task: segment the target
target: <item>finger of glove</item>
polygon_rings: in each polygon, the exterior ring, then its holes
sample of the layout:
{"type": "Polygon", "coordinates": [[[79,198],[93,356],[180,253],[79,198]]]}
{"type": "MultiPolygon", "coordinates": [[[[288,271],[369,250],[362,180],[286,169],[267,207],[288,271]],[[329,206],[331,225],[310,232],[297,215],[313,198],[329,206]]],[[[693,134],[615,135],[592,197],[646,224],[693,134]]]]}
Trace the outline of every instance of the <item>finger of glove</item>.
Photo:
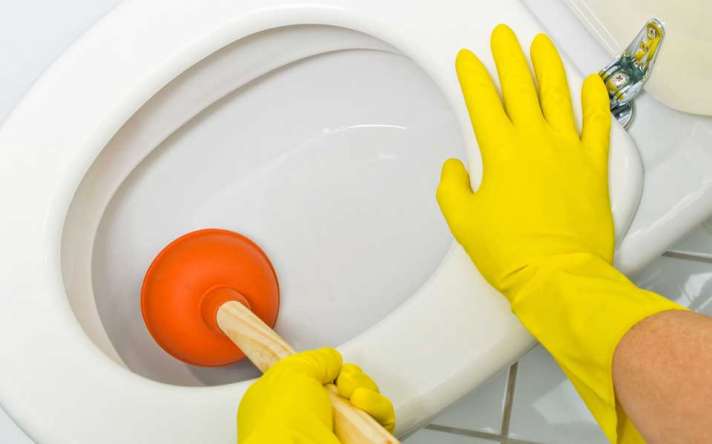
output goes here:
{"type": "Polygon", "coordinates": [[[314,350],[306,351],[294,354],[284,359],[275,365],[280,372],[298,372],[316,380],[323,385],[334,381],[339,374],[342,364],[342,358],[339,352],[332,348],[321,348],[314,350]]]}
{"type": "Polygon", "coordinates": [[[576,134],[576,129],[570,92],[564,67],[558,52],[549,38],[543,34],[538,34],[531,45],[531,58],[537,81],[539,93],[539,101],[544,117],[553,129],[558,131],[576,134]]]}
{"type": "Polygon", "coordinates": [[[360,387],[355,390],[350,398],[350,402],[356,407],[366,412],[391,433],[395,427],[395,411],[392,402],[385,396],[377,392],[366,388],[360,387]]]}
{"type": "Polygon", "coordinates": [[[469,174],[460,160],[456,159],[449,159],[443,164],[440,182],[437,189],[436,197],[441,210],[447,219],[455,218],[457,214],[461,212],[469,197],[473,195],[470,183],[469,174]]]}
{"type": "Polygon", "coordinates": [[[597,163],[602,163],[605,167],[608,163],[608,153],[610,134],[611,121],[610,104],[608,94],[602,79],[596,74],[591,74],[584,81],[582,89],[582,96],[583,120],[582,135],[581,139],[583,143],[591,153],[597,163]]]}
{"type": "Polygon", "coordinates": [[[343,365],[339,374],[336,382],[338,394],[343,397],[350,398],[356,389],[361,388],[366,388],[373,391],[378,392],[379,390],[376,384],[367,374],[363,372],[361,368],[354,364],[347,363],[343,365]]]}
{"type": "MultiPolygon", "coordinates": [[[[458,54],[456,60],[456,70],[463,95],[475,134],[481,149],[485,149],[489,145],[487,141],[491,138],[495,138],[502,132],[502,128],[511,124],[505,112],[498,92],[487,70],[477,56],[469,50],[461,49],[458,54]]],[[[484,151],[482,157],[486,157],[484,151]]]]}
{"type": "Polygon", "coordinates": [[[517,38],[513,31],[505,25],[500,24],[493,30],[491,40],[491,47],[498,73],[502,90],[506,112],[515,124],[528,124],[540,119],[542,115],[536,91],[528,64],[517,38]]]}

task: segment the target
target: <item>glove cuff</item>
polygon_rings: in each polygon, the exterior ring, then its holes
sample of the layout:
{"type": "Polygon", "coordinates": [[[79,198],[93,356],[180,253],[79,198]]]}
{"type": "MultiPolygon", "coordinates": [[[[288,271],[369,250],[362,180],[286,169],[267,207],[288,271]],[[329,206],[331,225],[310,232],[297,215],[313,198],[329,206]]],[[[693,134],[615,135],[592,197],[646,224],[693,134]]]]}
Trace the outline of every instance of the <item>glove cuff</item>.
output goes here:
{"type": "Polygon", "coordinates": [[[598,256],[587,254],[572,254],[549,258],[543,263],[521,271],[528,275],[523,284],[512,287],[507,295],[511,302],[513,311],[528,330],[552,355],[579,393],[611,443],[618,443],[626,436],[626,442],[644,442],[616,403],[612,374],[612,361],[617,346],[624,335],[636,324],[647,317],[667,310],[680,310],[685,308],[655,293],[639,288],[610,264],[598,256]]]}

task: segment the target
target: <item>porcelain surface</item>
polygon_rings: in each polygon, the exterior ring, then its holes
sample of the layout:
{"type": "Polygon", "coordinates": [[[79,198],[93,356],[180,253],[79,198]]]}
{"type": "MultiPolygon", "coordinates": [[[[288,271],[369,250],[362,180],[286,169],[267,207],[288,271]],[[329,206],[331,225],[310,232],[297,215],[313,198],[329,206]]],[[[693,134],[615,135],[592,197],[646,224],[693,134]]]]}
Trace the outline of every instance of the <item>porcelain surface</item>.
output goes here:
{"type": "MultiPolygon", "coordinates": [[[[111,287],[113,270],[124,265],[106,252],[114,248],[128,260],[131,253],[115,240],[139,232],[147,240],[135,249],[143,258],[154,247],[200,218],[149,233],[145,212],[155,201],[139,191],[142,179],[162,190],[171,176],[160,171],[182,152],[180,142],[205,129],[194,117],[239,86],[293,62],[280,58],[294,53],[278,45],[267,45],[252,53],[255,64],[242,64],[243,72],[222,77],[213,63],[187,76],[191,86],[165,97],[167,103],[179,96],[181,106],[158,106],[153,100],[184,74],[236,42],[247,42],[261,32],[306,24],[354,31],[368,39],[306,39],[308,57],[330,52],[367,50],[389,58],[389,68],[403,62],[404,76],[422,71],[436,87],[424,97],[418,89],[410,94],[448,107],[433,115],[452,116],[457,136],[449,129],[436,138],[462,144],[475,182],[480,174],[479,156],[454,73],[452,57],[463,46],[488,55],[489,32],[499,21],[508,23],[528,42],[542,27],[518,1],[510,0],[482,7],[464,0],[444,8],[428,3],[357,1],[215,1],[207,5],[197,0],[126,2],[107,15],[48,70],[5,121],[0,131],[0,194],[9,212],[0,223],[0,240],[9,254],[0,255],[0,280],[6,304],[0,315],[0,364],[6,377],[0,380],[0,400],[16,421],[39,442],[234,442],[235,429],[223,426],[234,421],[235,407],[248,384],[244,381],[209,387],[191,387],[159,383],[129,365],[112,338],[112,305],[105,305],[94,290],[129,291],[111,287]],[[158,144],[176,145],[152,155],[156,171],[140,163],[158,144]],[[107,148],[124,137],[135,137],[130,149],[113,151],[107,148]],[[141,120],[135,117],[154,110],[162,118],[141,120]],[[33,325],[32,334],[10,334],[29,325],[33,325]],[[136,132],[122,132],[133,121],[136,132]],[[195,421],[196,408],[205,414],[195,421]]],[[[430,251],[411,255],[415,267],[383,311],[372,312],[342,331],[340,348],[348,359],[361,363],[379,382],[398,409],[400,434],[413,430],[527,350],[533,341],[511,314],[505,300],[485,283],[460,248],[453,244],[446,252],[435,234],[430,251]]],[[[285,157],[287,177],[278,183],[304,199],[306,177],[330,182],[344,177],[310,162],[327,158],[339,165],[353,141],[360,147],[389,139],[396,159],[413,136],[423,145],[432,137],[418,132],[434,123],[415,115],[418,123],[410,133],[389,127],[328,125],[329,133],[312,139],[296,158],[285,157]]],[[[619,238],[625,233],[641,196],[642,172],[636,148],[620,127],[614,126],[611,165],[611,191],[619,238]]],[[[255,175],[252,185],[276,204],[286,206],[308,232],[339,189],[335,187],[300,215],[297,200],[284,197],[255,175]]],[[[417,183],[414,178],[425,166],[409,165],[416,170],[402,173],[408,186],[430,188],[433,177],[417,183]]],[[[456,147],[417,151],[424,162],[458,152],[456,147]]],[[[398,188],[380,187],[375,209],[384,210],[389,196],[400,195],[398,188]]],[[[228,183],[220,197],[255,206],[228,183]]],[[[211,211],[209,202],[203,219],[222,223],[219,201],[211,211]]],[[[347,159],[358,165],[385,151],[375,150],[347,159]]],[[[182,214],[179,202],[194,203],[188,191],[167,213],[182,214]]],[[[368,220],[361,225],[368,237],[381,234],[368,220]]],[[[369,172],[388,176],[387,158],[369,172]]],[[[582,81],[575,69],[568,69],[575,92],[582,81]]],[[[250,224],[275,215],[276,208],[268,208],[250,224]]],[[[281,248],[269,254],[305,253],[299,248],[281,248]]],[[[189,152],[173,166],[184,166],[194,159],[189,152]]],[[[195,140],[217,142],[209,131],[195,140]]],[[[204,125],[218,125],[220,110],[213,110],[215,118],[204,125]]],[[[221,178],[219,170],[197,188],[221,178]]],[[[402,215],[394,215],[387,224],[400,225],[402,215]]],[[[307,63],[326,63],[331,56],[321,56],[307,63]]],[[[357,201],[362,190],[345,187],[357,201]]],[[[135,325],[135,316],[125,311],[127,325],[135,325]]],[[[393,242],[411,242],[408,232],[393,242]]],[[[274,106],[289,106],[274,96],[274,106]]],[[[266,164],[286,151],[275,151],[266,164]]],[[[129,267],[135,280],[139,265],[129,267]]],[[[339,70],[351,62],[340,61],[339,70]]],[[[223,145],[224,155],[234,155],[223,145]]]]}
{"type": "MultiPolygon", "coordinates": [[[[670,108],[650,95],[647,90],[635,101],[636,110],[630,130],[640,153],[645,173],[643,192],[639,208],[624,240],[618,244],[616,262],[619,267],[629,274],[640,271],[668,248],[712,214],[712,171],[709,167],[711,160],[709,147],[712,142],[712,117],[687,113],[670,108]]],[[[585,4],[584,0],[525,0],[524,2],[537,17],[557,44],[579,70],[585,73],[596,72],[617,56],[618,48],[605,44],[600,35],[587,32],[587,18],[582,22],[572,19],[572,13],[565,4],[585,4]]],[[[635,35],[644,21],[642,13],[656,15],[652,7],[659,3],[655,0],[627,3],[590,0],[600,8],[621,8],[621,18],[629,18],[624,22],[616,22],[619,27],[625,26],[631,38],[635,35]]],[[[649,82],[655,96],[658,74],[663,82],[675,73],[679,64],[667,58],[665,44],[649,82]]],[[[709,8],[693,0],[689,5],[674,13],[682,17],[697,9],[701,18],[709,8]]],[[[669,35],[678,37],[687,31],[677,26],[668,26],[669,35]]],[[[595,12],[574,10],[580,19],[582,13],[591,19],[595,12]]],[[[621,47],[627,37],[620,33],[621,47]]],[[[683,82],[673,82],[677,87],[684,87],[683,82]]],[[[663,9],[675,8],[672,2],[663,9]]]]}

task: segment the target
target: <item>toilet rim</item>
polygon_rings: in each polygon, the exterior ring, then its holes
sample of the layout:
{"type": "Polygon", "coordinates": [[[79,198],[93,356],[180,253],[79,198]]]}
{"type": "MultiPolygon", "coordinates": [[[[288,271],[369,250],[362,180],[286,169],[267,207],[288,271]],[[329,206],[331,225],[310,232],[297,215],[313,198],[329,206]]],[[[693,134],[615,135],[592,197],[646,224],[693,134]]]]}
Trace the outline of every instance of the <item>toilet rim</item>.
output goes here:
{"type": "MultiPolygon", "coordinates": [[[[0,195],[6,203],[7,214],[0,223],[0,242],[10,254],[0,254],[0,282],[6,309],[0,312],[0,359],[4,377],[0,379],[0,402],[31,436],[41,442],[130,441],[163,442],[179,440],[191,442],[234,440],[235,427],[228,427],[247,382],[211,387],[179,387],[148,380],[111,361],[90,340],[76,321],[65,294],[59,259],[63,221],[80,180],[106,143],[142,104],[168,82],[206,56],[239,39],[275,27],[305,24],[340,26],[369,34],[392,45],[421,66],[440,88],[460,121],[473,177],[479,177],[481,168],[473,134],[454,74],[452,57],[463,46],[487,55],[489,30],[500,21],[508,22],[526,42],[542,29],[517,0],[505,0],[478,8],[474,1],[460,0],[444,8],[424,2],[361,0],[317,0],[307,4],[294,0],[215,1],[209,4],[196,0],[148,2],[132,1],[120,5],[68,50],[36,84],[0,129],[0,195]],[[478,17],[479,26],[470,26],[468,17],[478,17]],[[422,33],[422,29],[437,28],[437,33],[422,33]],[[72,120],[54,118],[58,115],[72,115],[72,120]]],[[[346,358],[360,363],[373,374],[397,406],[401,434],[414,428],[526,351],[533,341],[511,314],[507,302],[482,279],[460,247],[454,244],[441,264],[422,288],[393,313],[340,348],[346,358]],[[403,331],[427,335],[427,339],[407,336],[403,331]]],[[[617,220],[630,221],[640,194],[635,177],[626,179],[612,198],[622,202],[617,220]]],[[[572,87],[580,86],[581,78],[572,72],[572,87]]]]}

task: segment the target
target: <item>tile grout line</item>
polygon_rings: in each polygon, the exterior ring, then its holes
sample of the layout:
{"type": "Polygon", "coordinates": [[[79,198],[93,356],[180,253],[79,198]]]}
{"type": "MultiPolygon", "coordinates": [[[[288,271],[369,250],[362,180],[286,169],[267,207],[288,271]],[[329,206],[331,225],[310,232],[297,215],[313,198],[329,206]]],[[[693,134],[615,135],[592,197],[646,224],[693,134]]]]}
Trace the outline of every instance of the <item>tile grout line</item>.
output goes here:
{"type": "MultiPolygon", "coordinates": [[[[502,444],[537,444],[533,442],[521,440],[509,437],[509,434],[518,366],[518,362],[516,362],[509,367],[505,390],[505,398],[502,411],[501,428],[499,434],[434,424],[428,425],[424,428],[429,430],[484,439],[498,441],[502,444]]],[[[662,256],[683,260],[693,261],[707,263],[712,263],[712,257],[673,250],[663,252],[662,256]]]]}
{"type": "Polygon", "coordinates": [[[454,427],[431,424],[424,427],[424,429],[446,433],[484,439],[502,443],[513,444],[541,444],[531,441],[505,437],[499,434],[465,429],[454,427]]]}
{"type": "Polygon", "coordinates": [[[518,361],[509,367],[505,389],[505,398],[502,410],[501,430],[499,434],[488,432],[434,424],[427,425],[424,428],[429,430],[489,440],[503,444],[542,444],[532,441],[510,437],[509,432],[518,370],[518,361]]]}
{"type": "Polygon", "coordinates": [[[502,444],[543,444],[537,442],[512,438],[505,438],[502,442],[502,444]]]}
{"type": "Polygon", "coordinates": [[[537,442],[512,438],[506,438],[501,442],[504,444],[543,444],[537,442]]]}
{"type": "MultiPolygon", "coordinates": [[[[502,444],[538,444],[534,442],[509,437],[509,434],[518,366],[518,362],[513,364],[509,367],[507,380],[505,390],[505,399],[502,412],[501,429],[499,434],[439,425],[431,424],[425,427],[425,429],[447,433],[485,439],[494,441],[498,441],[502,444]]],[[[712,256],[683,252],[675,250],[667,250],[661,256],[682,260],[712,264],[712,256]]]]}
{"type": "Polygon", "coordinates": [[[505,400],[502,413],[501,428],[500,435],[505,438],[503,442],[511,442],[508,440],[513,404],[514,400],[514,396],[518,366],[518,363],[514,363],[509,367],[506,385],[505,400]]]}
{"type": "Polygon", "coordinates": [[[499,434],[492,433],[475,430],[464,429],[456,427],[447,426],[431,424],[424,427],[425,429],[430,430],[452,434],[472,437],[479,438],[496,441],[499,441],[503,438],[499,434]]]}
{"type": "Polygon", "coordinates": [[[668,250],[661,255],[667,257],[683,260],[698,262],[707,263],[712,263],[712,257],[702,254],[690,253],[682,252],[674,250],[668,250]]]}

